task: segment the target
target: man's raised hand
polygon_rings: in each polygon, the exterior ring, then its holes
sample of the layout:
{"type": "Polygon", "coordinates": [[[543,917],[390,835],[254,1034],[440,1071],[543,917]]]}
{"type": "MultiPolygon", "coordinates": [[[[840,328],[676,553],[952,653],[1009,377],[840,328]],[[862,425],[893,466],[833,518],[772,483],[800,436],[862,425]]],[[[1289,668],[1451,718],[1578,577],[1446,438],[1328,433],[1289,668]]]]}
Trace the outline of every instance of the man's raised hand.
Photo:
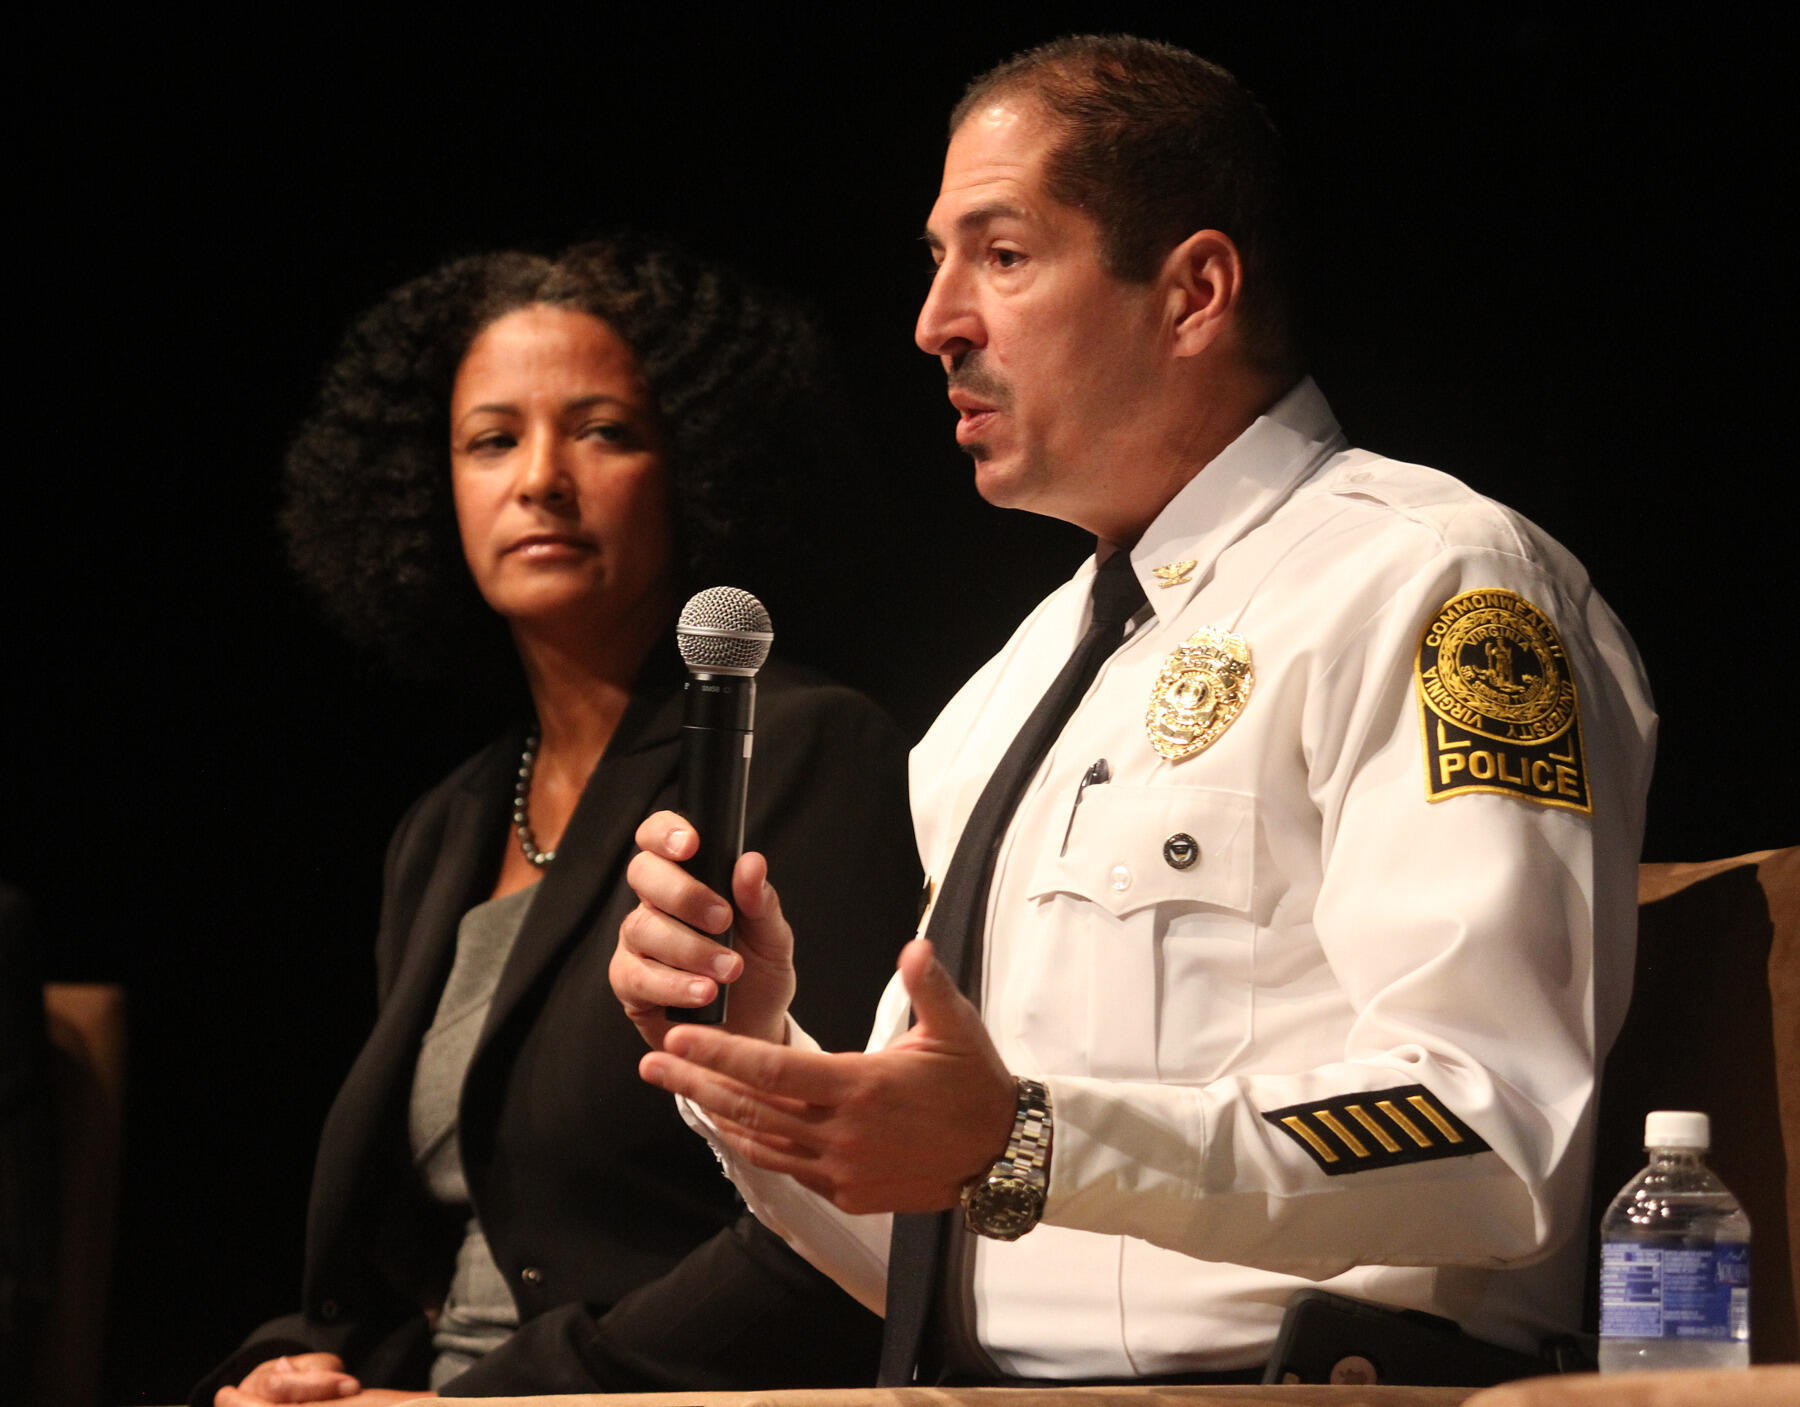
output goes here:
{"type": "Polygon", "coordinates": [[[705,1111],[732,1152],[753,1165],[789,1174],[846,1212],[931,1211],[956,1206],[960,1190],[1005,1150],[1015,1111],[1015,1086],[972,1005],[958,993],[925,939],[916,939],[901,952],[900,971],[912,1003],[916,1024],[883,1052],[830,1054],[774,1046],[697,1025],[667,1029],[660,1051],[643,1057],[639,1070],[648,1082],[684,1096],[705,1111]]]}
{"type": "Polygon", "coordinates": [[[658,812],[642,823],[635,837],[640,850],[630,863],[626,878],[641,902],[624,920],[609,972],[615,994],[652,1049],[661,1049],[671,1028],[664,1007],[696,1008],[713,999],[722,983],[731,987],[726,1031],[761,1041],[785,1041],[787,1009],[794,993],[793,938],[761,855],[750,851],[739,859],[732,880],[737,912],[736,949],[727,949],[707,935],[722,933],[733,921],[730,906],[679,866],[697,850],[698,840],[690,823],[673,812],[658,812]]]}

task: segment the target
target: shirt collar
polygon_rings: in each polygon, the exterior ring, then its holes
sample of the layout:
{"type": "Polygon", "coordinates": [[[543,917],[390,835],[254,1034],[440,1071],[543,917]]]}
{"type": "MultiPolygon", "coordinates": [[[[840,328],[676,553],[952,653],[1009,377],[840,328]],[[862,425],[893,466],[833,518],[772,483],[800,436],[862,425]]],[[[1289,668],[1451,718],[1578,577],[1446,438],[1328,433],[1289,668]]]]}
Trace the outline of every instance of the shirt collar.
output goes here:
{"type": "Polygon", "coordinates": [[[1270,515],[1324,460],[1348,445],[1324,396],[1310,377],[1304,377],[1189,481],[1154,519],[1131,552],[1133,566],[1159,620],[1178,612],[1209,577],[1220,554],[1270,515]],[[1191,562],[1190,570],[1156,575],[1158,567],[1178,568],[1191,562]]]}

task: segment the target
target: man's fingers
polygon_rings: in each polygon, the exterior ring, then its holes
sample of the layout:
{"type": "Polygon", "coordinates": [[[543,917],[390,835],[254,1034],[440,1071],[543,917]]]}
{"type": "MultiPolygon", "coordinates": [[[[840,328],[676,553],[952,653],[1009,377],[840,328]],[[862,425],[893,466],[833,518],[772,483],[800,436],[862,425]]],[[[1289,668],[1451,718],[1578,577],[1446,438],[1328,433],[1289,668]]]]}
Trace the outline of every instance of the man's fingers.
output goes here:
{"type": "Polygon", "coordinates": [[[667,856],[647,850],[640,850],[627,867],[627,881],[641,901],[702,932],[714,934],[722,933],[732,922],[732,907],[720,896],[715,894],[667,856]]]}
{"type": "Polygon", "coordinates": [[[802,1101],[769,1095],[698,1065],[654,1053],[640,1061],[640,1074],[648,1083],[685,1098],[703,1110],[729,1142],[753,1162],[782,1172],[793,1171],[793,1162],[806,1163],[819,1152],[819,1127],[822,1111],[802,1101]]]}
{"type": "Polygon", "coordinates": [[[695,1009],[712,1000],[718,989],[714,981],[642,961],[626,976],[615,974],[613,983],[615,994],[628,1014],[649,1014],[670,1008],[695,1009]]]}
{"type": "MultiPolygon", "coordinates": [[[[790,1139],[803,1139],[819,1115],[819,1106],[805,1099],[776,1092],[697,1062],[675,1056],[668,1050],[677,1031],[696,1029],[688,1026],[673,1026],[661,1052],[653,1051],[640,1060],[640,1076],[647,1082],[670,1093],[691,1100],[713,1116],[725,1118],[750,1130],[790,1139]]],[[[747,1044],[764,1045],[768,1043],[746,1039],[747,1044]]]]}
{"type": "Polygon", "coordinates": [[[795,1049],[752,1038],[732,1035],[716,1028],[694,1025],[671,1031],[664,1047],[671,1057],[718,1074],[774,1100],[785,1100],[798,1104],[835,1105],[843,1098],[846,1088],[846,1056],[795,1049]]]}
{"type": "Polygon", "coordinates": [[[774,1132],[766,1125],[759,1127],[738,1123],[721,1113],[709,1113],[709,1118],[717,1132],[730,1143],[741,1149],[756,1148],[756,1161],[777,1171],[793,1173],[797,1169],[814,1167],[819,1157],[819,1152],[809,1144],[774,1132]]]}
{"type": "Polygon", "coordinates": [[[933,946],[928,939],[915,938],[903,948],[897,965],[910,1000],[919,1034],[935,1039],[953,1037],[957,1031],[971,1023],[979,1024],[979,1015],[959,991],[935,956],[933,946]]]}
{"type": "Polygon", "coordinates": [[[749,949],[768,961],[786,963],[792,959],[793,935],[785,919],[777,890],[769,880],[767,861],[761,853],[750,851],[739,857],[733,876],[733,897],[737,907],[736,939],[738,944],[749,949]]]}
{"type": "MultiPolygon", "coordinates": [[[[716,1115],[711,1115],[716,1134],[738,1160],[769,1171],[784,1174],[845,1212],[855,1214],[898,1211],[936,1211],[955,1203],[959,1184],[915,1186],[904,1178],[868,1176],[830,1151],[788,1143],[755,1129],[746,1129],[716,1115]]],[[[904,1167],[905,1159],[888,1168],[904,1167]]]]}
{"type": "Polygon", "coordinates": [[[768,870],[766,858],[758,852],[748,850],[739,857],[733,872],[733,898],[736,903],[740,920],[758,921],[779,915],[780,907],[774,889],[768,882],[768,870]]]}
{"type": "Polygon", "coordinates": [[[666,1035],[663,1049],[640,1060],[640,1075],[651,1084],[694,1102],[717,1120],[729,1121],[752,1135],[788,1146],[814,1150],[819,1146],[818,1128],[841,1090],[841,1081],[830,1067],[838,1057],[792,1050],[752,1038],[729,1036],[711,1027],[677,1026],[666,1035]],[[788,1058],[772,1061],[761,1058],[766,1054],[788,1058]]]}
{"type": "Polygon", "coordinates": [[[619,926],[619,936],[635,965],[624,977],[629,990],[618,993],[627,1002],[638,1000],[659,1006],[696,1006],[713,999],[713,982],[732,982],[743,969],[743,958],[656,909],[640,903],[619,926]],[[678,1000],[676,994],[683,990],[700,992],[697,1000],[678,1000]],[[695,979],[704,979],[704,991],[692,985],[695,979]]]}
{"type": "Polygon", "coordinates": [[[635,833],[634,840],[641,850],[675,861],[682,861],[692,857],[698,847],[698,840],[690,823],[675,812],[665,810],[654,813],[642,822],[635,833]]]}
{"type": "Polygon", "coordinates": [[[828,1174],[818,1155],[811,1150],[781,1145],[729,1121],[715,1116],[712,1120],[716,1135],[738,1161],[772,1172],[790,1177],[811,1191],[828,1200],[834,1199],[839,1191],[836,1181],[828,1174]]]}
{"type": "Polygon", "coordinates": [[[732,887],[748,901],[750,916],[737,927],[738,952],[707,936],[723,932],[733,921],[732,907],[688,875],[665,854],[681,849],[669,839],[681,819],[664,811],[639,827],[638,838],[659,849],[643,849],[631,860],[626,877],[641,902],[621,923],[619,943],[609,964],[609,979],[628,1016],[654,1049],[663,1046],[667,1033],[666,1009],[696,1009],[714,1000],[723,985],[734,984],[728,1028],[777,1044],[785,1040],[787,1004],[793,996],[792,936],[767,877],[766,861],[755,853],[740,857],[732,887]]]}
{"type": "Polygon", "coordinates": [[[901,1043],[882,1052],[829,1054],[786,1047],[695,1025],[668,1030],[661,1052],[644,1057],[639,1070],[648,1082],[690,1100],[709,1116],[723,1145],[749,1165],[790,1176],[847,1212],[938,1210],[955,1204],[959,1188],[1003,1151],[1015,1110],[1015,1086],[974,1013],[936,961],[929,943],[918,942],[904,950],[900,970],[921,1020],[901,1043]]]}

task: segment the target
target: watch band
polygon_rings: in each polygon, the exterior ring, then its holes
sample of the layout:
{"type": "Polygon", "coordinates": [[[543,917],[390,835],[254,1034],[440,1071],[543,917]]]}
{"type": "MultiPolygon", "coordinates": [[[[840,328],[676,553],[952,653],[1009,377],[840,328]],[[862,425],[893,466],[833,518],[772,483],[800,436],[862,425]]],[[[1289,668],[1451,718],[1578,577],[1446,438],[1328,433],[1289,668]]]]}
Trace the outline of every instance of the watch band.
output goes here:
{"type": "Polygon", "coordinates": [[[985,1172],[962,1189],[961,1201],[969,1231],[997,1239],[1016,1240],[1041,1220],[1048,1186],[1048,1170],[1053,1138],[1053,1121],[1048,1090],[1041,1082],[1016,1076],[1016,1101],[1014,1125],[1005,1150],[985,1172]]]}
{"type": "Polygon", "coordinates": [[[1024,1077],[1016,1077],[1017,1097],[1014,1126],[1005,1151],[991,1170],[990,1174],[1010,1169],[1013,1175],[1039,1182],[1047,1186],[1047,1168],[1050,1156],[1053,1127],[1048,1089],[1043,1083],[1024,1077]]]}

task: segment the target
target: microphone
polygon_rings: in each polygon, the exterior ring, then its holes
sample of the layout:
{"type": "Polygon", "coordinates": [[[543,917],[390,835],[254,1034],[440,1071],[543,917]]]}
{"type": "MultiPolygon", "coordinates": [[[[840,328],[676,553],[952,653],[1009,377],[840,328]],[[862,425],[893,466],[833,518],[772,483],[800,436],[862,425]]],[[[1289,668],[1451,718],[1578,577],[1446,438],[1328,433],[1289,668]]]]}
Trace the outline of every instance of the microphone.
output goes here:
{"type": "MultiPolygon", "coordinates": [[[[684,710],[678,785],[678,811],[696,827],[700,848],[683,868],[731,904],[731,875],[743,850],[746,792],[752,750],[756,675],[768,656],[773,638],[770,619],[762,603],[751,593],[734,587],[715,587],[694,594],[682,611],[677,624],[677,643],[689,673],[683,689],[684,710]]],[[[715,999],[700,1008],[666,1008],[667,1019],[677,1023],[718,1024],[725,1019],[728,991],[722,984],[715,999]]],[[[715,939],[729,948],[734,942],[735,923],[715,939]]]]}

